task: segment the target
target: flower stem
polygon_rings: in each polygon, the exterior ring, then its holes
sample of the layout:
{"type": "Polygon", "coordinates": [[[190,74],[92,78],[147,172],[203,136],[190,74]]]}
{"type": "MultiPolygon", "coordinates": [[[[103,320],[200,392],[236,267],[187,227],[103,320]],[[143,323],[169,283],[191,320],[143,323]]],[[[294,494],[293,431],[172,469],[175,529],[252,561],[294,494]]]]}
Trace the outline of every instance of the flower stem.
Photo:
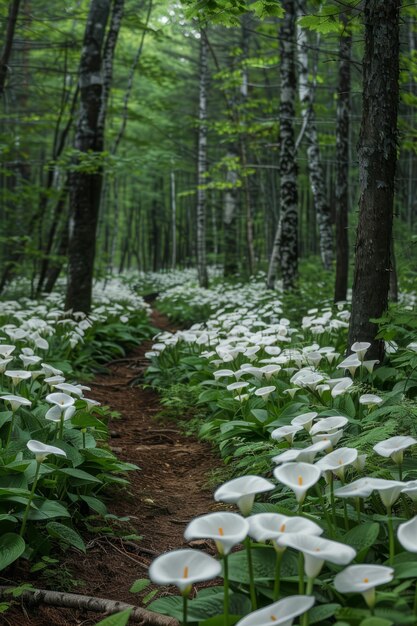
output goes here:
{"type": "Polygon", "coordinates": [[[182,620],[183,626],[187,626],[187,614],[188,602],[188,598],[187,594],[184,594],[183,597],[183,622],[182,620]]]}
{"type": "Polygon", "coordinates": [[[344,520],[344,522],[346,531],[349,531],[349,522],[347,509],[347,505],[345,499],[343,499],[344,520]]]}
{"type": "Polygon", "coordinates": [[[334,481],[333,474],[330,473],[330,477],[329,481],[330,487],[330,496],[332,512],[333,523],[335,528],[337,528],[336,509],[334,491],[334,481]]]}
{"type": "Polygon", "coordinates": [[[355,497],[355,503],[356,507],[357,517],[358,524],[362,523],[361,522],[361,504],[360,499],[359,497],[355,497]]]}
{"type": "Polygon", "coordinates": [[[14,411],[12,414],[9,428],[7,438],[5,447],[7,448],[10,442],[12,433],[15,415],[14,411]]]}
{"type": "Polygon", "coordinates": [[[392,567],[393,564],[395,552],[394,534],[393,527],[391,511],[391,507],[387,507],[388,522],[387,523],[388,527],[389,543],[389,563],[392,567]]]}
{"type": "Polygon", "coordinates": [[[229,584],[228,563],[228,559],[227,555],[223,555],[223,571],[224,593],[224,626],[228,626],[229,622],[229,584]]]}
{"type": "Polygon", "coordinates": [[[29,498],[24,514],[20,531],[20,536],[22,537],[24,533],[30,508],[35,492],[39,476],[40,468],[42,463],[37,461],[37,465],[33,483],[29,498]]]}
{"type": "Polygon", "coordinates": [[[299,552],[298,559],[298,566],[299,588],[299,595],[303,595],[304,593],[304,556],[302,552],[299,552]]]}
{"type": "Polygon", "coordinates": [[[324,514],[328,528],[328,531],[331,538],[335,537],[334,536],[333,525],[330,517],[325,503],[323,499],[320,487],[316,484],[316,492],[318,496],[321,508],[324,514]]]}
{"type": "MultiPolygon", "coordinates": [[[[308,577],[306,593],[307,595],[311,595],[313,594],[314,580],[316,580],[312,577],[308,577]]],[[[309,611],[307,611],[304,615],[302,619],[302,626],[309,626],[309,611]]]]}
{"type": "Polygon", "coordinates": [[[61,440],[63,439],[64,421],[64,413],[62,410],[60,417],[59,437],[60,441],[61,440]]]}
{"type": "Polygon", "coordinates": [[[403,470],[402,463],[400,463],[399,465],[398,463],[399,480],[400,481],[404,480],[403,479],[403,470]]]}
{"type": "Polygon", "coordinates": [[[276,554],[275,578],[274,587],[273,598],[274,602],[278,600],[279,600],[280,592],[280,581],[281,565],[284,552],[283,550],[278,551],[276,554]]]}
{"type": "Polygon", "coordinates": [[[250,595],[252,607],[252,610],[256,610],[257,606],[255,587],[254,575],[253,570],[253,564],[251,550],[251,543],[249,537],[246,537],[244,542],[246,549],[248,568],[250,583],[250,595]]]}

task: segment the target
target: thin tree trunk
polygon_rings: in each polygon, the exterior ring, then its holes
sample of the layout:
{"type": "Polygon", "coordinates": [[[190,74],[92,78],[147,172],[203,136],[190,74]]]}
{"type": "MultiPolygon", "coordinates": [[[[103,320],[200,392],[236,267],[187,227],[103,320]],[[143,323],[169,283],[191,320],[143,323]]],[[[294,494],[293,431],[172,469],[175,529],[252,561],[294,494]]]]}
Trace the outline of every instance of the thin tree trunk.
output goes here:
{"type": "Polygon", "coordinates": [[[19,12],[19,8],[21,0],[11,0],[9,7],[5,40],[4,46],[0,60],[0,96],[3,95],[9,67],[9,62],[12,51],[15,30],[19,12]]]}
{"type": "Polygon", "coordinates": [[[199,68],[200,72],[199,95],[199,113],[198,146],[197,181],[197,198],[196,217],[197,235],[196,239],[197,247],[197,262],[198,276],[200,287],[208,288],[208,277],[206,255],[206,190],[203,188],[207,182],[205,177],[207,170],[207,93],[208,71],[208,46],[205,32],[202,29],[200,41],[200,53],[199,68]]]}
{"type": "Polygon", "coordinates": [[[172,246],[171,265],[172,269],[175,269],[177,261],[177,219],[176,196],[176,185],[175,172],[172,170],[170,174],[170,184],[171,206],[171,231],[172,235],[171,240],[172,246]]]}
{"type": "Polygon", "coordinates": [[[298,205],[297,182],[297,166],[295,158],[295,147],[293,121],[295,113],[296,82],[294,50],[295,46],[296,13],[295,0],[284,0],[282,4],[285,12],[280,32],[280,59],[281,95],[279,112],[280,132],[279,142],[280,146],[279,166],[280,178],[280,217],[275,237],[268,271],[267,286],[272,289],[275,283],[276,267],[279,258],[284,290],[290,290],[295,287],[298,276],[298,205]]]}
{"type": "MultiPolygon", "coordinates": [[[[304,136],[307,144],[307,156],[310,185],[313,195],[316,214],[316,220],[319,231],[320,250],[323,267],[327,270],[331,269],[333,258],[333,234],[330,208],[326,196],[325,180],[321,161],[314,103],[314,86],[310,83],[309,76],[308,51],[309,47],[306,31],[298,25],[297,32],[299,75],[299,94],[301,106],[301,112],[305,122],[304,136]]],[[[299,0],[299,16],[304,15],[306,11],[304,0],[299,0]]]]}
{"type": "Polygon", "coordinates": [[[227,186],[223,195],[223,221],[224,243],[224,277],[231,276],[238,274],[239,266],[237,248],[237,220],[238,206],[239,190],[237,185],[238,181],[238,174],[236,170],[236,156],[235,152],[229,151],[227,157],[228,166],[226,174],[226,180],[227,186]]]}
{"type": "Polygon", "coordinates": [[[365,0],[365,46],[363,64],[363,110],[359,144],[358,149],[361,191],[359,220],[357,232],[355,270],[353,287],[352,310],[349,334],[349,346],[358,340],[371,342],[367,357],[382,360],[384,355],[384,341],[375,339],[379,327],[370,319],[380,317],[387,308],[391,265],[390,253],[392,233],[394,184],[397,156],[397,124],[399,89],[399,18],[400,0],[365,0]]]}
{"type": "MultiPolygon", "coordinates": [[[[71,174],[70,193],[70,218],[68,280],[65,307],[69,309],[88,313],[91,307],[92,287],[96,242],[96,234],[102,183],[102,166],[99,161],[94,172],[74,170],[71,174]]],[[[100,112],[104,104],[103,99],[104,95],[103,86],[102,59],[106,28],[110,10],[111,0],[91,0],[84,38],[80,64],[80,109],[75,141],[75,147],[82,155],[93,154],[100,160],[103,149],[103,135],[99,127],[100,112]]]]}
{"type": "MultiPolygon", "coordinates": [[[[349,256],[348,227],[349,195],[349,154],[350,98],[351,79],[350,70],[352,39],[351,33],[345,31],[340,38],[339,49],[339,68],[337,106],[336,135],[336,188],[335,192],[336,208],[336,273],[334,298],[335,302],[346,300],[348,284],[349,256]]],[[[341,12],[341,20],[346,29],[348,20],[345,12],[341,12]]]]}

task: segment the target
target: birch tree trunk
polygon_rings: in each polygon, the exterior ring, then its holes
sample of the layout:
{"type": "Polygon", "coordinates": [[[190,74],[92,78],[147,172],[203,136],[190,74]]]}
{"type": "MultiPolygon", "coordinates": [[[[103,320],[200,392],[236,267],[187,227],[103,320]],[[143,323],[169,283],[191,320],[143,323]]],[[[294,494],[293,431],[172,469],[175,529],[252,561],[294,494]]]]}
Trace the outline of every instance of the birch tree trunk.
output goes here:
{"type": "Polygon", "coordinates": [[[366,0],[364,13],[365,27],[365,46],[363,64],[363,112],[358,150],[361,191],[356,246],[355,270],[353,287],[352,312],[349,333],[349,346],[356,341],[367,341],[371,343],[367,358],[383,360],[384,352],[384,341],[375,339],[379,327],[369,319],[380,317],[387,308],[391,266],[390,252],[392,233],[394,186],[397,156],[397,124],[399,88],[399,18],[400,0],[366,0]]]}
{"type": "Polygon", "coordinates": [[[197,264],[199,285],[204,288],[208,288],[208,277],[206,255],[206,191],[203,187],[206,183],[205,175],[207,170],[207,92],[208,70],[208,46],[205,32],[201,29],[199,69],[200,73],[199,92],[199,112],[198,145],[197,182],[197,197],[196,218],[197,238],[196,236],[197,252],[197,264]]]}
{"type": "Polygon", "coordinates": [[[279,137],[280,150],[279,159],[280,187],[280,216],[270,260],[267,281],[268,288],[273,288],[275,283],[277,260],[280,264],[284,290],[290,290],[295,287],[298,276],[298,216],[297,167],[295,159],[295,147],[293,121],[295,113],[296,79],[295,68],[295,47],[296,13],[295,0],[284,0],[282,3],[285,13],[280,31],[280,54],[281,62],[280,67],[281,95],[279,113],[280,132],[279,137]]]}
{"type": "MultiPolygon", "coordinates": [[[[345,31],[340,38],[339,47],[339,69],[337,99],[336,142],[336,187],[335,191],[336,211],[336,272],[334,302],[346,300],[348,283],[349,252],[348,231],[349,189],[349,161],[350,99],[351,78],[350,71],[352,40],[351,33],[345,31]]],[[[341,20],[346,30],[348,18],[345,12],[341,12],[341,20]]]]}
{"type": "MultiPolygon", "coordinates": [[[[98,162],[94,172],[80,170],[72,172],[70,186],[70,210],[68,280],[65,307],[69,309],[88,313],[91,307],[92,287],[96,240],[96,233],[102,183],[102,165],[98,162]]],[[[81,55],[79,80],[80,88],[80,108],[75,140],[75,148],[82,154],[92,153],[99,159],[104,147],[103,142],[103,135],[99,127],[100,110],[103,106],[103,82],[102,61],[106,27],[110,10],[111,0],[91,0],[89,10],[81,55]]]]}
{"type": "MultiPolygon", "coordinates": [[[[326,198],[326,185],[320,155],[319,142],[314,103],[314,88],[309,79],[309,71],[308,54],[309,46],[306,31],[298,25],[297,30],[297,37],[299,72],[299,95],[303,120],[304,136],[307,146],[307,157],[310,185],[313,196],[317,223],[319,231],[320,252],[323,265],[326,270],[331,270],[333,258],[333,235],[330,208],[326,198]]],[[[305,15],[306,11],[304,0],[299,0],[299,16],[305,15]]]]}

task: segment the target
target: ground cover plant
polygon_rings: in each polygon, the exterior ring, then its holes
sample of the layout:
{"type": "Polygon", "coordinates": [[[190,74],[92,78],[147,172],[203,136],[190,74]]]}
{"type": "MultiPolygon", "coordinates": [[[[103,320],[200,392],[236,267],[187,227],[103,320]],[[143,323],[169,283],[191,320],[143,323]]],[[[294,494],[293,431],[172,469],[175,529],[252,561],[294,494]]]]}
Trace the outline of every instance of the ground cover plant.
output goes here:
{"type": "Polygon", "coordinates": [[[96,286],[94,307],[90,315],[64,310],[62,296],[57,293],[38,302],[25,299],[0,301],[0,507],[0,569],[3,570],[20,557],[30,560],[35,572],[48,566],[48,557],[55,557],[71,546],[85,553],[86,549],[82,535],[88,525],[94,527],[94,519],[107,518],[106,489],[112,486],[122,487],[128,484],[127,473],[138,468],[134,464],[122,462],[108,449],[109,421],[113,416],[111,410],[91,398],[87,379],[110,359],[124,355],[125,351],[152,333],[147,304],[130,289],[115,279],[96,286]]]}
{"type": "Polygon", "coordinates": [[[218,308],[202,323],[193,324],[188,330],[158,335],[149,355],[148,380],[159,387],[166,386],[164,395],[170,398],[170,384],[189,386],[204,416],[199,418],[200,436],[214,443],[235,477],[214,491],[214,499],[225,504],[224,510],[194,519],[185,530],[185,540],[212,538],[218,555],[216,560],[192,549],[163,554],[150,568],[150,579],[159,584],[175,584],[182,594],[176,598],[161,598],[151,603],[151,609],[171,615],[186,623],[213,624],[245,624],[290,623],[300,614],[300,623],[369,625],[410,624],[417,622],[415,546],[414,530],[416,523],[414,490],[417,483],[415,376],[416,359],[414,294],[405,294],[380,323],[380,335],[385,338],[387,353],[384,363],[366,357],[370,343],[353,343],[350,356],[344,355],[350,311],[349,302],[326,305],[297,314],[295,323],[285,316],[283,299],[254,282],[242,288],[225,285],[209,294],[185,283],[162,296],[166,304],[172,292],[176,314],[183,298],[186,315],[194,302],[209,301],[218,308]],[[188,599],[193,582],[220,577],[224,581],[188,599]]]}

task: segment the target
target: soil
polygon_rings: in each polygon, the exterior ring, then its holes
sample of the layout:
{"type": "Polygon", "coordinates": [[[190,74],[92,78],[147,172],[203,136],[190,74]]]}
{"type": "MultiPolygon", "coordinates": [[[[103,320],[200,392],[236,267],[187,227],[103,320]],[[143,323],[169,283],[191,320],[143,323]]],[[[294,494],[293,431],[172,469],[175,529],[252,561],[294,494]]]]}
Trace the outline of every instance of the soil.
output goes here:
{"type": "MultiPolygon", "coordinates": [[[[197,515],[214,510],[219,506],[213,501],[211,488],[206,487],[209,473],[222,464],[208,445],[182,433],[181,425],[161,420],[158,415],[162,409],[157,392],[130,383],[142,374],[146,365],[145,353],[150,349],[151,342],[145,342],[125,358],[110,364],[108,374],[98,376],[91,384],[91,397],[121,414],[121,418],[111,424],[111,447],[119,458],[138,465],[140,470],[129,473],[130,487],[115,490],[108,505],[109,512],[122,517],[129,516],[128,527],[131,533],[142,536],[141,541],[129,541],[113,536],[91,536],[86,555],[72,551],[62,564],[61,571],[67,570],[72,578],[82,584],[71,591],[78,593],[138,604],[140,596],[128,592],[132,584],[138,578],[146,578],[148,565],[160,553],[185,546],[183,532],[188,521],[197,515]]],[[[46,607],[30,607],[19,605],[0,616],[0,624],[12,626],[87,626],[97,623],[103,617],[92,613],[46,607]]],[[[53,589],[57,587],[29,574],[17,571],[17,577],[22,581],[31,582],[34,587],[53,589]]],[[[162,330],[173,330],[167,318],[154,310],[152,317],[152,324],[162,330]]],[[[211,547],[203,540],[193,546],[211,551],[211,547]]]]}

